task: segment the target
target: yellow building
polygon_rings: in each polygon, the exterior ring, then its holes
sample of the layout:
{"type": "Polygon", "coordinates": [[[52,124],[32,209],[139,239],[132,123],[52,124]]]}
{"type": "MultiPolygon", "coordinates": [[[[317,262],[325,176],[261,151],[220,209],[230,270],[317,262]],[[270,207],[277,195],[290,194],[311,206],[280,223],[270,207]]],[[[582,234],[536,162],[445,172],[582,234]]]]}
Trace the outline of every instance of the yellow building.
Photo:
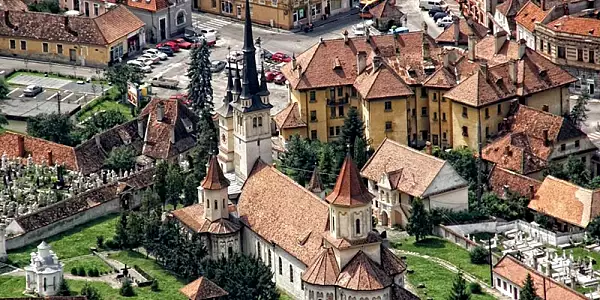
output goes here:
{"type": "MultiPolygon", "coordinates": [[[[372,146],[376,147],[387,137],[410,146],[423,146],[427,140],[440,147],[466,147],[477,148],[479,142],[486,144],[486,138],[493,138],[501,129],[499,125],[508,114],[511,100],[559,115],[569,110],[568,95],[568,85],[575,80],[572,76],[522,44],[507,40],[502,33],[486,37],[477,43],[473,37],[469,37],[469,46],[467,50],[439,48],[428,35],[419,31],[395,36],[390,35],[324,40],[313,46],[286,65],[282,70],[289,82],[290,106],[280,114],[288,115],[294,110],[294,118],[304,123],[302,127],[289,128],[276,121],[281,140],[285,141],[294,134],[326,142],[336,138],[340,132],[344,116],[351,105],[357,108],[365,124],[365,134],[372,146]],[[376,76],[372,75],[375,63],[379,66],[376,70],[383,70],[376,76]],[[477,133],[478,127],[481,133],[481,141],[477,133]]],[[[284,117],[277,115],[276,120],[284,117]]]]}
{"type": "Polygon", "coordinates": [[[124,7],[119,5],[111,9],[106,13],[95,18],[81,17],[68,17],[63,15],[23,11],[0,11],[0,55],[55,62],[76,64],[84,66],[90,66],[103,67],[120,58],[140,49],[145,44],[144,35],[139,33],[144,26],[143,22],[124,7]]]}

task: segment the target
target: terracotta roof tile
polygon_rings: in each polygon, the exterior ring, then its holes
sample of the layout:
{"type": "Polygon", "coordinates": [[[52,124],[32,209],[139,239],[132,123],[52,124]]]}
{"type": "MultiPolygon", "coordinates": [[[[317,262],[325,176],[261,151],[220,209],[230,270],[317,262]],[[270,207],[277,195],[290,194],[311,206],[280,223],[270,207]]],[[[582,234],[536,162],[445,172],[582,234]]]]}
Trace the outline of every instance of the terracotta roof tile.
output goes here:
{"type": "Polygon", "coordinates": [[[544,131],[548,130],[548,138],[551,143],[556,143],[561,141],[578,137],[586,137],[587,135],[579,129],[571,124],[566,118],[546,112],[524,105],[519,105],[517,111],[511,121],[510,128],[512,132],[525,132],[529,135],[540,139],[544,139],[544,131]]]}
{"type": "Polygon", "coordinates": [[[535,270],[525,265],[510,255],[505,255],[493,268],[494,273],[510,281],[521,288],[527,276],[530,273],[533,280],[537,295],[546,295],[546,300],[583,300],[587,299],[585,296],[571,289],[564,285],[559,283],[535,270]],[[546,290],[544,291],[544,286],[546,290]]]}
{"type": "Polygon", "coordinates": [[[211,190],[219,190],[228,187],[230,183],[228,179],[224,175],[222,170],[218,162],[217,156],[213,155],[210,160],[208,169],[206,175],[204,179],[201,183],[201,185],[204,189],[211,190]]]}
{"type": "Polygon", "coordinates": [[[584,36],[600,37],[600,19],[579,17],[568,15],[559,18],[551,22],[544,26],[552,31],[584,36]]]}
{"type": "Polygon", "coordinates": [[[327,231],[322,234],[326,241],[330,244],[337,249],[345,249],[356,246],[369,244],[376,243],[381,243],[383,240],[377,232],[372,231],[367,233],[367,237],[360,239],[352,239],[352,240],[344,238],[336,238],[331,235],[331,232],[327,231]]]}
{"type": "Polygon", "coordinates": [[[533,33],[535,26],[535,22],[543,22],[549,14],[551,10],[545,10],[547,11],[542,10],[539,6],[532,1],[528,1],[518,12],[515,17],[515,22],[520,25],[524,27],[529,31],[533,33]]]}
{"type": "Polygon", "coordinates": [[[457,85],[457,80],[453,72],[449,68],[443,67],[439,67],[423,84],[423,86],[431,88],[443,88],[447,89],[452,88],[457,85]]]}
{"type": "Polygon", "coordinates": [[[60,164],[64,163],[67,168],[73,170],[77,170],[78,168],[74,150],[72,147],[25,135],[7,131],[6,133],[0,134],[0,155],[6,153],[9,158],[16,157],[23,157],[23,164],[30,153],[35,164],[39,164],[43,161],[48,162],[48,151],[51,151],[54,163],[60,164]],[[19,141],[23,142],[23,149],[24,153],[19,153],[19,141]]]}
{"type": "Polygon", "coordinates": [[[367,291],[380,290],[390,286],[393,282],[391,278],[385,272],[385,271],[372,260],[360,249],[357,254],[347,264],[340,273],[337,280],[336,285],[342,288],[357,291],[367,291]]]}
{"type": "Polygon", "coordinates": [[[414,94],[412,90],[405,83],[400,76],[395,73],[391,68],[384,63],[378,69],[369,68],[364,72],[359,75],[354,83],[354,86],[361,95],[363,99],[371,100],[394,97],[409,96],[414,94]]]}
{"type": "Polygon", "coordinates": [[[332,248],[328,248],[322,250],[320,254],[315,257],[312,262],[303,274],[302,279],[305,282],[310,284],[331,286],[335,285],[340,272],[337,262],[335,254],[332,248]]]}
{"type": "Polygon", "coordinates": [[[359,206],[370,205],[374,196],[368,191],[361,178],[357,168],[351,157],[347,155],[342,166],[333,191],[325,198],[330,204],[338,206],[354,207],[359,206]]]}
{"type": "Polygon", "coordinates": [[[380,249],[381,265],[384,271],[390,276],[394,276],[402,273],[407,270],[407,266],[405,262],[404,262],[385,246],[381,245],[380,249]]]}
{"type": "Polygon", "coordinates": [[[592,219],[600,214],[600,190],[589,190],[566,181],[558,179],[552,176],[547,176],[528,205],[529,208],[536,211],[580,227],[585,228],[592,219]]]}
{"type": "Polygon", "coordinates": [[[318,197],[275,169],[259,160],[255,165],[249,177],[243,185],[237,208],[241,220],[253,231],[269,242],[273,242],[308,266],[313,258],[321,250],[322,238],[322,233],[328,229],[328,220],[329,210],[327,205],[318,197]]]}
{"type": "Polygon", "coordinates": [[[317,166],[316,165],[311,176],[311,178],[308,184],[307,189],[312,192],[317,194],[322,192],[326,190],[325,189],[320,176],[319,171],[317,166]]]}
{"type": "Polygon", "coordinates": [[[0,0],[0,11],[10,10],[13,11],[28,11],[28,6],[23,1],[19,0],[0,0]]]}
{"type": "Polygon", "coordinates": [[[134,8],[155,12],[161,10],[170,6],[169,0],[127,0],[127,6],[134,8]]]}
{"type": "Polygon", "coordinates": [[[456,41],[456,31],[457,27],[456,24],[452,24],[444,28],[444,30],[434,39],[438,43],[454,43],[458,42],[459,45],[467,45],[469,35],[473,34],[477,40],[481,39],[487,35],[488,29],[484,26],[477,22],[471,20],[467,20],[463,18],[459,18],[458,25],[459,35],[459,39],[460,40],[456,41]]]}
{"type": "Polygon", "coordinates": [[[378,19],[383,17],[390,16],[390,17],[399,15],[402,16],[404,15],[398,8],[395,4],[395,1],[386,0],[381,2],[374,7],[369,10],[369,12],[374,18],[378,18],[378,19]]]}
{"type": "Polygon", "coordinates": [[[145,23],[137,17],[124,6],[122,5],[118,5],[105,13],[93,19],[104,38],[107,44],[110,44],[145,26],[145,23]]]}
{"type": "Polygon", "coordinates": [[[241,226],[227,219],[220,219],[212,222],[204,217],[204,206],[200,204],[197,204],[172,211],[172,214],[176,219],[192,230],[197,233],[226,234],[234,233],[240,230],[241,226]]]}
{"type": "Polygon", "coordinates": [[[516,86],[508,79],[507,65],[500,65],[496,67],[488,69],[485,71],[480,68],[480,70],[466,79],[451,90],[444,94],[444,97],[476,107],[483,106],[496,102],[500,100],[507,99],[516,96],[516,86]]]}
{"type": "Polygon", "coordinates": [[[530,187],[533,187],[534,194],[539,189],[541,182],[533,178],[516,173],[498,166],[494,166],[490,174],[488,182],[491,190],[500,196],[504,194],[504,187],[507,186],[509,190],[516,192],[520,195],[529,198],[532,196],[530,187]]]}
{"type": "Polygon", "coordinates": [[[294,102],[290,104],[285,108],[274,116],[274,120],[276,124],[279,129],[287,129],[304,127],[308,126],[301,118],[297,102],[294,102]]]}
{"type": "Polygon", "coordinates": [[[391,300],[419,300],[422,298],[420,298],[409,291],[397,285],[393,285],[392,290],[391,300]]]}
{"type": "Polygon", "coordinates": [[[220,287],[211,281],[204,277],[200,277],[187,285],[180,289],[180,292],[191,300],[203,300],[212,299],[225,296],[229,294],[220,287]]]}

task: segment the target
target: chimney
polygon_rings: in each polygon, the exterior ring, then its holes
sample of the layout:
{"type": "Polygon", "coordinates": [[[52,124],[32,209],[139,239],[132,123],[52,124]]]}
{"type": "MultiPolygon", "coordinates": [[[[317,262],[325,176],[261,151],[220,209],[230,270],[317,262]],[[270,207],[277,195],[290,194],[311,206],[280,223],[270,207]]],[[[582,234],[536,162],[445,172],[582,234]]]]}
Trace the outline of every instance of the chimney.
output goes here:
{"type": "Polygon", "coordinates": [[[295,54],[293,54],[292,56],[292,60],[291,62],[293,71],[294,70],[295,70],[297,66],[296,57],[295,59],[295,54]]]}
{"type": "Polygon", "coordinates": [[[471,33],[468,37],[468,48],[467,50],[468,54],[468,58],[470,61],[474,61],[475,59],[475,48],[477,43],[474,35],[472,34],[471,33]]]}
{"type": "Polygon", "coordinates": [[[490,82],[489,81],[489,75],[487,61],[486,63],[485,61],[480,63],[480,71],[484,74],[486,81],[490,82]]]}
{"type": "Polygon", "coordinates": [[[543,10],[544,12],[546,4],[545,2],[547,1],[543,0],[540,0],[540,6],[541,10],[543,10]]]}
{"type": "Polygon", "coordinates": [[[538,269],[538,258],[534,255],[533,254],[532,261],[533,263],[532,268],[537,271],[538,269]]]}
{"type": "Polygon", "coordinates": [[[381,65],[382,64],[382,60],[380,56],[378,55],[374,55],[372,59],[372,70],[373,72],[377,70],[381,65]]]}
{"type": "Polygon", "coordinates": [[[23,135],[18,135],[17,148],[19,158],[20,157],[24,157],[26,156],[25,154],[24,141],[25,139],[23,135]]]}
{"type": "Polygon", "coordinates": [[[50,166],[54,165],[53,154],[51,150],[48,150],[47,153],[47,158],[48,166],[50,166]]]}
{"type": "Polygon", "coordinates": [[[552,269],[550,260],[547,260],[546,262],[545,275],[549,277],[552,275],[552,269]]]}
{"type": "Polygon", "coordinates": [[[422,52],[423,60],[427,60],[430,59],[430,47],[429,43],[428,43],[426,38],[423,38],[422,43],[422,52]]]}
{"type": "Polygon", "coordinates": [[[504,155],[509,156],[513,155],[512,154],[510,149],[510,145],[506,145],[504,151],[504,155]]]}
{"type": "Polygon", "coordinates": [[[144,138],[145,133],[145,129],[146,121],[145,123],[143,119],[138,119],[137,122],[137,127],[138,135],[140,138],[144,138]]]}
{"type": "Polygon", "coordinates": [[[494,34],[494,52],[495,54],[499,54],[499,53],[507,38],[506,39],[507,34],[504,30],[500,30],[494,34]]]}
{"type": "Polygon", "coordinates": [[[170,134],[170,140],[171,144],[175,144],[175,127],[174,125],[171,129],[170,134]]]}
{"type": "Polygon", "coordinates": [[[530,184],[529,187],[529,193],[530,199],[534,199],[533,198],[535,194],[534,186],[530,184]]]}
{"type": "Polygon", "coordinates": [[[158,122],[162,122],[164,118],[164,106],[162,102],[159,102],[156,106],[156,117],[158,122]]]}
{"type": "Polygon", "coordinates": [[[428,31],[428,26],[426,22],[424,20],[422,23],[422,31],[425,33],[429,32],[428,31]]]}
{"type": "Polygon", "coordinates": [[[364,70],[366,66],[366,59],[367,53],[364,51],[359,51],[357,54],[357,74],[361,74],[364,70]]]}
{"type": "Polygon", "coordinates": [[[450,65],[449,60],[449,53],[446,51],[442,53],[443,64],[444,68],[449,68],[450,65]]]}
{"type": "Polygon", "coordinates": [[[517,83],[517,74],[516,61],[512,59],[510,61],[509,59],[508,66],[509,78],[511,83],[516,85],[517,83]]]}
{"type": "Polygon", "coordinates": [[[432,146],[431,142],[427,141],[426,144],[426,153],[430,155],[432,155],[432,146]]]}
{"type": "Polygon", "coordinates": [[[519,59],[522,59],[525,54],[526,46],[527,48],[526,41],[524,39],[520,39],[518,43],[519,43],[518,54],[519,59]]]}
{"type": "Polygon", "coordinates": [[[504,185],[503,188],[503,193],[502,197],[505,199],[509,198],[508,197],[509,189],[509,185],[504,185]]]}
{"type": "Polygon", "coordinates": [[[453,21],[454,35],[455,45],[458,45],[460,38],[460,21],[459,17],[455,15],[455,16],[452,17],[453,21]]]}
{"type": "Polygon", "coordinates": [[[543,132],[543,140],[544,146],[548,147],[550,145],[549,136],[549,131],[546,129],[544,129],[543,132]]]}
{"type": "Polygon", "coordinates": [[[348,32],[349,31],[345,30],[343,31],[344,41],[346,44],[347,44],[349,40],[348,39],[348,32]]]}
{"type": "Polygon", "coordinates": [[[364,28],[365,34],[365,38],[366,42],[370,42],[370,31],[368,26],[365,26],[365,30],[364,28]]]}
{"type": "Polygon", "coordinates": [[[302,74],[302,67],[301,65],[297,65],[296,67],[297,75],[298,78],[301,78],[302,74]]]}

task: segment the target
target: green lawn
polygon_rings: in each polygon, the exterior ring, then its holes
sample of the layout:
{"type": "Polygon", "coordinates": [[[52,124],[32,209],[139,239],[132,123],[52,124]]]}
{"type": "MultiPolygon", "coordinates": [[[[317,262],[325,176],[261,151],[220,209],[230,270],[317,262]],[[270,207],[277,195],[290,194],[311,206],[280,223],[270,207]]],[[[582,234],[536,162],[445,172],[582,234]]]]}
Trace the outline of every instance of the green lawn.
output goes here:
{"type": "Polygon", "coordinates": [[[280,292],[279,300],[293,300],[294,298],[289,295],[282,290],[280,289],[278,289],[279,294],[280,292]]]}
{"type": "MultiPolygon", "coordinates": [[[[118,219],[117,215],[113,214],[98,219],[54,236],[46,240],[52,247],[52,249],[58,256],[62,260],[83,255],[90,254],[90,247],[96,247],[96,236],[104,236],[105,241],[112,238],[115,233],[115,226],[118,219]]],[[[38,242],[19,249],[9,251],[8,256],[12,264],[22,267],[29,264],[30,260],[30,253],[34,252],[39,242],[38,242]]]]}
{"type": "MultiPolygon", "coordinates": [[[[422,299],[427,299],[430,297],[435,300],[447,298],[452,287],[455,274],[452,272],[440,266],[435,263],[423,258],[411,256],[407,256],[407,262],[410,269],[415,271],[411,274],[408,274],[408,280],[422,299]],[[426,288],[416,288],[420,284],[424,284],[426,288]]],[[[492,300],[496,298],[486,294],[481,295],[472,295],[471,300],[492,300]]]]}
{"type": "MultiPolygon", "coordinates": [[[[573,255],[576,260],[579,258],[585,259],[585,263],[589,263],[589,257],[592,257],[597,263],[592,266],[596,270],[600,269],[600,253],[586,250],[584,247],[577,247],[573,248],[570,248],[563,251],[566,251],[566,256],[568,257],[572,249],[573,255]]],[[[557,252],[560,256],[561,255],[563,250],[557,248],[557,252]]]]}
{"type": "Polygon", "coordinates": [[[486,282],[490,281],[489,265],[477,265],[470,262],[469,252],[465,249],[446,240],[435,237],[430,237],[417,243],[415,241],[414,237],[408,238],[410,239],[402,240],[400,246],[397,242],[393,244],[394,248],[401,250],[405,250],[443,259],[453,264],[468,273],[473,275],[486,282]]]}
{"type": "MultiPolygon", "coordinates": [[[[77,117],[80,122],[91,116],[98,111],[105,110],[105,111],[114,110],[120,111],[128,120],[134,119],[133,118],[131,111],[130,105],[117,102],[112,100],[106,99],[106,100],[95,102],[90,105],[94,105],[88,110],[81,114],[77,117]]],[[[107,91],[108,94],[115,94],[117,89],[112,88],[107,91]]],[[[106,98],[114,98],[114,95],[106,98]]]]}
{"type": "Polygon", "coordinates": [[[109,273],[113,269],[105,263],[99,258],[95,256],[82,256],[84,257],[75,258],[64,263],[64,273],[70,273],[73,268],[79,269],[81,267],[86,271],[96,268],[100,273],[109,273]]]}

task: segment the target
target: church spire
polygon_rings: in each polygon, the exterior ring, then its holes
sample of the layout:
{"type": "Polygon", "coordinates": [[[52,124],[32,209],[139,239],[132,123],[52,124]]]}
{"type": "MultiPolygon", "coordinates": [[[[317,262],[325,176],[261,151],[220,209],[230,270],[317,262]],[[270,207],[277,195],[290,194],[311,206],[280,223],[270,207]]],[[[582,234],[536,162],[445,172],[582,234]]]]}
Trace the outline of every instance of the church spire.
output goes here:
{"type": "MultiPolygon", "coordinates": [[[[234,80],[234,87],[232,93],[238,96],[239,96],[241,92],[241,86],[239,68],[237,61],[236,61],[235,65],[236,69],[236,72],[234,80]]],[[[236,99],[235,99],[236,101],[238,100],[236,99]]]]}
{"type": "Polygon", "coordinates": [[[242,83],[243,84],[242,88],[241,99],[251,99],[253,95],[257,94],[259,91],[258,73],[256,67],[255,47],[252,30],[251,15],[250,9],[251,9],[249,0],[245,0],[245,15],[244,36],[243,57],[244,69],[242,83]]]}
{"type": "Polygon", "coordinates": [[[264,69],[264,64],[265,63],[261,62],[261,72],[260,85],[260,89],[259,94],[262,96],[266,96],[270,95],[270,93],[267,86],[267,82],[264,69]]]}
{"type": "Polygon", "coordinates": [[[227,80],[227,84],[225,100],[224,102],[229,103],[231,103],[233,100],[233,93],[232,95],[233,89],[233,81],[231,69],[231,64],[228,60],[227,64],[228,74],[227,80]]]}

